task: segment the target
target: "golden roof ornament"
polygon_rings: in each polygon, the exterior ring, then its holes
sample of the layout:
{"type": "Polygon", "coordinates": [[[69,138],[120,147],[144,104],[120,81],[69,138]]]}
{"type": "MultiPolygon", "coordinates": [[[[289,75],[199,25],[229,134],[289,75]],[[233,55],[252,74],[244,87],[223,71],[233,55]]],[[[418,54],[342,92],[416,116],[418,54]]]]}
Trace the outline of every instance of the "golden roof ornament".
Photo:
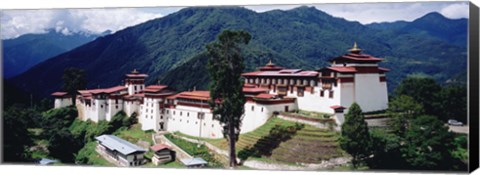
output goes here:
{"type": "Polygon", "coordinates": [[[135,69],[131,72],[134,74],[138,74],[139,72],[135,69]]]}
{"type": "Polygon", "coordinates": [[[267,63],[267,66],[273,66],[275,64],[272,63],[272,59],[271,60],[270,58],[269,63],[267,63]]]}
{"type": "Polygon", "coordinates": [[[353,46],[354,47],[348,50],[348,51],[352,53],[358,53],[362,51],[360,50],[362,49],[358,48],[356,41],[355,41],[353,46]]]}

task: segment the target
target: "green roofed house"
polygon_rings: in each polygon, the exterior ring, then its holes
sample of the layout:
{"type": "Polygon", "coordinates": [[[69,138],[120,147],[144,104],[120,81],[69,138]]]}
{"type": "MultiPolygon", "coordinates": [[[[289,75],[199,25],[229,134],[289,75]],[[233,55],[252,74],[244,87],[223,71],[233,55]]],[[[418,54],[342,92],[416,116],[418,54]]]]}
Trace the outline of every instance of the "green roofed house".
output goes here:
{"type": "Polygon", "coordinates": [[[144,149],[138,146],[120,138],[113,135],[102,135],[95,138],[98,143],[96,150],[98,153],[102,155],[108,159],[116,161],[117,164],[123,166],[136,166],[141,165],[145,163],[144,155],[147,150],[144,149]]]}

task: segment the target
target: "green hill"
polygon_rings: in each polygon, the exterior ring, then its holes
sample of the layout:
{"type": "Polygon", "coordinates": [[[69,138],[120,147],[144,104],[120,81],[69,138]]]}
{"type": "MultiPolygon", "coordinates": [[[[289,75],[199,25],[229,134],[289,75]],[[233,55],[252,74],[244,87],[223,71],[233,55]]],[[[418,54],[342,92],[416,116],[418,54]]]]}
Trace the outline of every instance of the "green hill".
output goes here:
{"type": "MultiPolygon", "coordinates": [[[[290,68],[315,69],[328,65],[327,60],[345,53],[355,40],[366,53],[386,59],[382,65],[393,70],[388,74],[389,90],[393,89],[399,81],[409,74],[424,74],[432,76],[442,83],[458,76],[458,80],[467,75],[460,74],[466,67],[466,46],[455,45],[433,36],[424,33],[406,32],[388,29],[377,29],[343,19],[334,17],[312,7],[301,7],[285,11],[277,10],[261,13],[238,7],[197,7],[183,9],[170,15],[121,30],[111,35],[104,36],[70,51],[51,58],[11,80],[16,87],[40,96],[48,96],[51,92],[60,90],[62,82],[61,77],[66,67],[77,67],[87,70],[88,88],[106,87],[121,84],[124,74],[136,69],[149,74],[147,84],[162,82],[180,90],[207,88],[208,77],[205,68],[207,58],[204,54],[206,44],[214,40],[217,34],[226,29],[244,30],[250,32],[253,37],[245,54],[247,71],[265,64],[271,57],[278,65],[290,68]]],[[[440,26],[431,27],[443,27],[448,31],[450,23],[448,20],[440,26]]],[[[461,30],[466,29],[466,25],[455,30],[461,30]]]]}

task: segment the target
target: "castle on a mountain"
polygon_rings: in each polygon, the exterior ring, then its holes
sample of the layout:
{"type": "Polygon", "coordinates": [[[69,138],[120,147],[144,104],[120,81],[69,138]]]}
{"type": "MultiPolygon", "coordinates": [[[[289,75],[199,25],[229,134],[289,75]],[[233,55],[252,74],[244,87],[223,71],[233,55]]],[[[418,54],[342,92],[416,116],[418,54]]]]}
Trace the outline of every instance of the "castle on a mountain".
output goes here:
{"type": "MultiPolygon", "coordinates": [[[[241,133],[252,131],[262,125],[276,112],[283,112],[297,110],[311,111],[332,114],[338,125],[343,123],[343,110],[355,102],[359,104],[364,112],[383,110],[387,108],[388,101],[387,86],[385,73],[390,70],[377,66],[381,59],[362,53],[355,43],[353,48],[347,54],[331,59],[331,66],[312,71],[307,71],[300,69],[286,69],[270,62],[256,71],[241,74],[245,81],[243,89],[246,100],[241,129],[241,133]]],[[[208,103],[210,96],[208,91],[187,91],[178,93],[173,89],[164,85],[153,85],[145,86],[145,79],[149,76],[135,71],[125,75],[125,85],[103,89],[81,90],[76,98],[79,117],[84,120],[91,120],[95,122],[103,120],[109,121],[118,112],[123,111],[129,116],[136,112],[138,116],[138,120],[144,130],[180,132],[190,135],[211,138],[222,138],[222,127],[218,121],[213,119],[212,111],[208,103]]],[[[71,100],[66,92],[56,92],[52,94],[55,98],[55,109],[71,105],[71,100]]]]}

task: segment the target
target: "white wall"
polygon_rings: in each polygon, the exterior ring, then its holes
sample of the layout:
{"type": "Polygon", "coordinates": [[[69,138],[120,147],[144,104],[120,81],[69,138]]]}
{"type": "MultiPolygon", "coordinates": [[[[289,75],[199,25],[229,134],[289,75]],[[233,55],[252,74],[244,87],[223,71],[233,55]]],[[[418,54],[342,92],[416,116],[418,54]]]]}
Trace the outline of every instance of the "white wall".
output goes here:
{"type": "Polygon", "coordinates": [[[143,84],[126,84],[126,86],[128,89],[128,94],[130,95],[137,94],[137,93],[145,88],[145,85],[143,84]]]}
{"type": "MultiPolygon", "coordinates": [[[[288,97],[293,97],[297,98],[296,102],[297,100],[298,109],[309,111],[319,112],[326,113],[332,113],[332,109],[329,107],[331,106],[340,104],[340,98],[342,89],[340,87],[338,83],[336,87],[332,85],[333,97],[334,98],[329,98],[329,91],[331,90],[325,90],[324,92],[324,96],[320,97],[321,83],[317,84],[319,85],[314,87],[314,91],[313,95],[310,91],[305,90],[304,92],[304,96],[302,97],[298,97],[297,95],[297,91],[293,91],[293,93],[289,90],[287,94],[288,97]]],[[[271,90],[270,93],[275,94],[271,90]]]]}
{"type": "Polygon", "coordinates": [[[55,109],[65,107],[72,105],[71,98],[55,98],[54,103],[54,107],[55,109]]]}
{"type": "Polygon", "coordinates": [[[378,73],[373,74],[355,74],[355,100],[361,107],[363,112],[375,111],[380,110],[386,109],[388,106],[388,98],[386,82],[380,82],[378,73]]]}
{"type": "Polygon", "coordinates": [[[124,110],[128,117],[129,115],[129,117],[135,112],[136,112],[138,116],[137,115],[137,119],[139,115],[140,102],[136,101],[124,101],[124,110]]]}
{"type": "Polygon", "coordinates": [[[159,107],[159,103],[163,102],[163,100],[162,99],[148,98],[144,98],[144,102],[142,105],[139,120],[142,126],[142,130],[151,130],[158,131],[158,122],[160,111],[159,107]]]}
{"type": "Polygon", "coordinates": [[[212,114],[209,109],[205,108],[201,108],[179,105],[178,104],[176,109],[168,109],[168,114],[166,112],[164,117],[168,117],[167,122],[167,131],[173,132],[178,131],[182,133],[197,137],[201,136],[207,138],[223,138],[222,128],[217,120],[214,120],[212,114]],[[205,116],[203,120],[198,119],[198,112],[204,112],[205,116]]]}
{"type": "Polygon", "coordinates": [[[122,99],[118,99],[118,103],[115,103],[115,99],[109,99],[105,102],[108,103],[105,115],[105,119],[108,121],[111,121],[112,117],[116,114],[124,109],[123,102],[123,100],[122,99]]]}
{"type": "Polygon", "coordinates": [[[277,111],[279,112],[283,112],[285,108],[285,106],[288,106],[289,110],[293,110],[297,109],[296,103],[276,104],[270,104],[268,105],[264,104],[260,104],[253,102],[247,102],[245,105],[245,110],[244,117],[242,121],[241,129],[241,133],[244,133],[252,131],[266,123],[266,122],[270,116],[272,116],[273,112],[277,111]],[[253,105],[253,109],[252,111],[252,107],[253,105]]]}

